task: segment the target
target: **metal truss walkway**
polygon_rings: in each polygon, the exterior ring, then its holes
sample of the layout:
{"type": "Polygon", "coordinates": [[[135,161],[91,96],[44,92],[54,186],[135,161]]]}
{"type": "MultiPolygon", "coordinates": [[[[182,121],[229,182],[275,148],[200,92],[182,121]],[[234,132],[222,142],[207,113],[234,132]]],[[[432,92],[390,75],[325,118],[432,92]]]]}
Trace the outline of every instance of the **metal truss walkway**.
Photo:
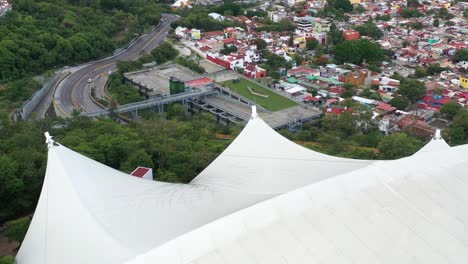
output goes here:
{"type": "MultiPolygon", "coordinates": [[[[186,92],[170,96],[153,98],[139,102],[132,103],[119,106],[113,111],[118,114],[132,112],[153,107],[161,110],[163,106],[171,103],[178,102],[185,102],[189,100],[193,100],[212,95],[216,94],[218,92],[213,90],[207,91],[196,91],[186,92]]],[[[100,111],[89,113],[83,115],[90,117],[94,117],[105,116],[110,114],[109,107],[100,111]]]]}

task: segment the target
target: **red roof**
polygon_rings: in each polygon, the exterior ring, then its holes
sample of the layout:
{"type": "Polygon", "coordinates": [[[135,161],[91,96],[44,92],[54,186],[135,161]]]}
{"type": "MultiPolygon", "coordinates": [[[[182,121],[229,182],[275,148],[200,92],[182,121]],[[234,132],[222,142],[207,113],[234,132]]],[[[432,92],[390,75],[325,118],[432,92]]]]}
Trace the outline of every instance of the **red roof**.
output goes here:
{"type": "Polygon", "coordinates": [[[201,77],[203,78],[200,78],[192,80],[186,82],[187,85],[198,87],[203,86],[207,84],[213,83],[213,80],[209,78],[205,77],[201,77]]]}
{"type": "Polygon", "coordinates": [[[396,110],[396,108],[388,104],[384,103],[383,104],[382,102],[378,104],[377,109],[379,109],[383,110],[387,112],[392,112],[396,110]]]}
{"type": "Polygon", "coordinates": [[[437,102],[440,104],[444,104],[442,105],[449,103],[453,101],[449,98],[447,97],[445,97],[441,99],[437,102]]]}
{"type": "Polygon", "coordinates": [[[319,71],[315,69],[304,67],[297,67],[299,68],[289,70],[288,73],[292,75],[298,74],[300,73],[311,74],[318,73],[319,71]]]}
{"type": "Polygon", "coordinates": [[[313,96],[310,95],[305,97],[304,96],[303,101],[315,101],[315,102],[319,101],[319,99],[313,96]]]}
{"type": "Polygon", "coordinates": [[[205,52],[211,49],[211,47],[205,46],[204,46],[199,49],[204,52],[205,52]]]}
{"type": "Polygon", "coordinates": [[[334,93],[335,93],[341,96],[342,95],[343,95],[346,90],[345,88],[341,87],[336,87],[336,86],[331,88],[330,87],[329,92],[334,93]]]}
{"type": "Polygon", "coordinates": [[[233,38],[226,38],[228,39],[223,39],[223,42],[224,44],[235,43],[236,40],[233,38]]]}
{"type": "Polygon", "coordinates": [[[147,172],[151,170],[150,168],[143,167],[139,167],[135,169],[130,175],[138,177],[140,177],[140,178],[144,176],[147,172]]]}
{"type": "Polygon", "coordinates": [[[205,31],[204,36],[208,38],[209,37],[218,36],[223,34],[223,32],[221,31],[208,31],[210,32],[206,32],[205,31]]]}
{"type": "Polygon", "coordinates": [[[335,114],[340,115],[343,111],[344,113],[344,109],[342,108],[324,108],[324,113],[329,114],[335,114]]]}

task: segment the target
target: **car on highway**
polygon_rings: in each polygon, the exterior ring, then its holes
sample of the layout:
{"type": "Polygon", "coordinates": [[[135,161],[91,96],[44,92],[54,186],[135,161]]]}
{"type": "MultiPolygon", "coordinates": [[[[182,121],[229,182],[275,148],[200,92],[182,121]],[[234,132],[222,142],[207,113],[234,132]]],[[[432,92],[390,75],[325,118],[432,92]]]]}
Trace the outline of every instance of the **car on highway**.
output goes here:
{"type": "Polygon", "coordinates": [[[86,82],[90,83],[94,81],[92,79],[87,79],[89,80],[86,82]]]}

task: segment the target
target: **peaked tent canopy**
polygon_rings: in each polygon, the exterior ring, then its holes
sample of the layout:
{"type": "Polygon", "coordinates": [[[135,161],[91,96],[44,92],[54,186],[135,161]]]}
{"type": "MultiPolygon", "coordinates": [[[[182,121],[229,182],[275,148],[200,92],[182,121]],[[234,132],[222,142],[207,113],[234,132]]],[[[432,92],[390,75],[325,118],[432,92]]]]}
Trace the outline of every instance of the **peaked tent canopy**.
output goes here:
{"type": "Polygon", "coordinates": [[[127,263],[134,264],[164,263],[169,264],[208,264],[223,263],[227,264],[282,263],[357,263],[364,264],[387,263],[404,263],[465,264],[468,259],[468,144],[435,152],[427,152],[394,161],[377,162],[367,167],[323,180],[259,203],[213,222],[177,238],[127,263]]]}
{"type": "Polygon", "coordinates": [[[233,190],[255,193],[280,194],[323,179],[367,166],[375,161],[343,158],[326,155],[303,147],[287,139],[272,129],[254,112],[253,117],[231,145],[191,182],[195,184],[233,190]]]}
{"type": "MultiPolygon", "coordinates": [[[[306,149],[287,140],[270,128],[254,112],[251,119],[242,132],[220,156],[189,184],[175,184],[142,180],[120,172],[94,161],[53,142],[51,135],[46,135],[49,148],[47,169],[41,194],[32,222],[16,259],[18,264],[95,263],[114,264],[123,263],[143,254],[201,226],[262,201],[283,193],[345,173],[362,169],[376,162],[339,158],[325,155],[306,149]]],[[[439,144],[432,141],[428,144],[439,144]]]]}

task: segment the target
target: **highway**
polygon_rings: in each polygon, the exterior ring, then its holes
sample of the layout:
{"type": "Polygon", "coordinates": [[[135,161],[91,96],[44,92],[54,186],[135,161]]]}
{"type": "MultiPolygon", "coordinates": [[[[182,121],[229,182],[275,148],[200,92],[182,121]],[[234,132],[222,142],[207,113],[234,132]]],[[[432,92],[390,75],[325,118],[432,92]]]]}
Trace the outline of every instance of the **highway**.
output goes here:
{"type": "Polygon", "coordinates": [[[150,51],[156,47],[165,39],[171,23],[179,18],[177,16],[166,14],[162,14],[161,23],[151,32],[137,39],[134,43],[121,53],[107,58],[89,63],[83,67],[66,77],[55,90],[53,97],[53,102],[57,115],[63,117],[70,117],[74,109],[83,112],[95,112],[101,110],[101,107],[95,104],[91,99],[91,85],[93,84],[88,83],[88,79],[96,79],[101,76],[106,75],[111,71],[116,71],[116,62],[120,60],[136,60],[142,53],[150,51]]]}

